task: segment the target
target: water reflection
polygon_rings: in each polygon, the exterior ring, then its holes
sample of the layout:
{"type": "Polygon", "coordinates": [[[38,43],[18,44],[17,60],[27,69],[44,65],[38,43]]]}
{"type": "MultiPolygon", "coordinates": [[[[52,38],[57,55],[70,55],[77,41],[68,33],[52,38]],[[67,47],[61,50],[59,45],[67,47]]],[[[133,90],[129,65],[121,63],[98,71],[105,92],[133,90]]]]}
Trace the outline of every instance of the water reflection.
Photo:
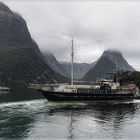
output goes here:
{"type": "Polygon", "coordinates": [[[135,119],[135,115],[139,113],[139,104],[136,104],[131,102],[129,103],[123,103],[99,104],[94,104],[76,105],[66,105],[62,108],[59,106],[58,106],[54,109],[55,108],[50,109],[49,112],[53,112],[55,114],[60,112],[65,114],[63,115],[68,115],[67,118],[68,116],[70,122],[68,124],[69,133],[68,138],[72,139],[77,138],[94,138],[92,137],[99,138],[105,138],[109,137],[114,138],[121,138],[123,135],[123,128],[126,123],[134,119],[135,119]],[[65,112],[70,112],[68,113],[65,112]]]}
{"type": "Polygon", "coordinates": [[[140,111],[139,113],[140,104],[135,102],[119,103],[95,103],[91,104],[75,103],[50,103],[45,100],[35,100],[37,101],[23,102],[0,105],[0,138],[22,138],[26,139],[35,138],[39,139],[48,138],[65,138],[69,139],[86,138],[128,138],[128,136],[134,138],[140,135],[137,129],[135,128],[140,127],[137,123],[133,123],[134,121],[137,122],[140,118],[140,111]],[[127,133],[130,128],[129,122],[132,122],[131,126],[134,130],[135,136],[131,133],[127,133]]]}

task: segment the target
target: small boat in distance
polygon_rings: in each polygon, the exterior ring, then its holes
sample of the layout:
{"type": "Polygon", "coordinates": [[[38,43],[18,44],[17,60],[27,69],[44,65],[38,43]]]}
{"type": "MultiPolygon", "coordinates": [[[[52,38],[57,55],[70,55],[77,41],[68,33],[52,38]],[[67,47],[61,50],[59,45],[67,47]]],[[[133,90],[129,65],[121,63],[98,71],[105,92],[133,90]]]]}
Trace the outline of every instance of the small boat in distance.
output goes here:
{"type": "Polygon", "coordinates": [[[0,91],[9,91],[11,89],[9,87],[1,86],[0,84],[0,91]]]}
{"type": "Polygon", "coordinates": [[[101,79],[91,84],[81,85],[74,85],[74,79],[73,74],[74,70],[73,66],[74,60],[73,61],[74,56],[73,49],[73,40],[72,38],[71,47],[71,84],[49,84],[41,85],[41,87],[37,89],[39,89],[47,99],[49,101],[83,101],[81,102],[90,101],[94,101],[119,100],[130,100],[134,99],[137,95],[138,94],[137,89],[136,87],[130,89],[128,88],[123,88],[117,80],[117,77],[115,81],[114,80],[106,79],[101,79]]]}

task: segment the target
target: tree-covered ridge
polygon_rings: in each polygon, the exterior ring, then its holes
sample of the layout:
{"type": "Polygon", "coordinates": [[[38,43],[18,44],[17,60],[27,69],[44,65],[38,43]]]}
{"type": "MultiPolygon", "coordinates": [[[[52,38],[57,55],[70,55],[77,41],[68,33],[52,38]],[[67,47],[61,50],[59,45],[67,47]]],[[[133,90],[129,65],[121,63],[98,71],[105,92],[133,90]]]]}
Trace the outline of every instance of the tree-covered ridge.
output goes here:
{"type": "Polygon", "coordinates": [[[140,72],[138,71],[134,71],[132,72],[128,71],[122,72],[124,71],[118,71],[117,74],[117,79],[121,84],[121,85],[129,83],[133,83],[136,84],[140,89],[140,72]]]}
{"type": "Polygon", "coordinates": [[[132,81],[138,86],[139,86],[140,89],[140,72],[139,71],[135,71],[131,73],[128,78],[130,80],[128,81],[132,81]]]}
{"type": "Polygon", "coordinates": [[[37,80],[38,75],[39,76],[46,71],[47,71],[46,75],[46,82],[54,82],[59,81],[59,82],[65,78],[56,73],[45,63],[44,58],[42,54],[39,49],[38,45],[36,43],[32,38],[28,30],[28,28],[26,22],[19,14],[15,13],[8,8],[5,4],[1,3],[0,4],[0,76],[1,82],[16,83],[28,83],[34,81],[32,80],[37,80]]]}

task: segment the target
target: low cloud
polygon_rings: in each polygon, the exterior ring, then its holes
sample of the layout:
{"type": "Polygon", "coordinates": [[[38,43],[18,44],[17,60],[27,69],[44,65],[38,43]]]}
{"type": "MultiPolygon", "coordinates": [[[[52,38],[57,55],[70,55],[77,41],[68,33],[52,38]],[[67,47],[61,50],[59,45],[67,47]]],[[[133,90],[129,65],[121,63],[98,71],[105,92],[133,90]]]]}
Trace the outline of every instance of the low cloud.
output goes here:
{"type": "Polygon", "coordinates": [[[118,2],[105,1],[100,2],[94,1],[80,1],[74,2],[66,1],[42,1],[38,2],[32,1],[29,2],[25,1],[17,2],[19,1],[6,1],[5,3],[14,11],[20,13],[27,22],[28,27],[30,32],[32,36],[36,41],[42,51],[49,51],[53,53],[59,60],[70,60],[70,46],[67,46],[72,37],[74,37],[76,61],[81,62],[87,62],[91,63],[98,59],[104,50],[110,48],[114,48],[120,50],[127,59],[129,63],[133,66],[138,70],[140,70],[139,62],[140,56],[139,54],[140,50],[140,3],[135,1],[135,2],[126,1],[118,2]]]}

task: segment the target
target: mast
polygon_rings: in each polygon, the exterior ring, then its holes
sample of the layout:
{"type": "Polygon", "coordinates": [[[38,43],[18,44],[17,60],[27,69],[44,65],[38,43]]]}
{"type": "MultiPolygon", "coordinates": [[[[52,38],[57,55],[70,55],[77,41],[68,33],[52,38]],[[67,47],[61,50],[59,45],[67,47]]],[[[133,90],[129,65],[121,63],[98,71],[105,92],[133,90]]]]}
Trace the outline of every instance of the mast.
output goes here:
{"type": "Polygon", "coordinates": [[[118,66],[117,60],[117,56],[116,58],[116,84],[118,82],[117,75],[117,64],[118,66]]]}
{"type": "Polygon", "coordinates": [[[72,38],[71,51],[71,85],[73,85],[73,82],[74,72],[73,68],[74,58],[73,45],[73,40],[72,38]]]}

